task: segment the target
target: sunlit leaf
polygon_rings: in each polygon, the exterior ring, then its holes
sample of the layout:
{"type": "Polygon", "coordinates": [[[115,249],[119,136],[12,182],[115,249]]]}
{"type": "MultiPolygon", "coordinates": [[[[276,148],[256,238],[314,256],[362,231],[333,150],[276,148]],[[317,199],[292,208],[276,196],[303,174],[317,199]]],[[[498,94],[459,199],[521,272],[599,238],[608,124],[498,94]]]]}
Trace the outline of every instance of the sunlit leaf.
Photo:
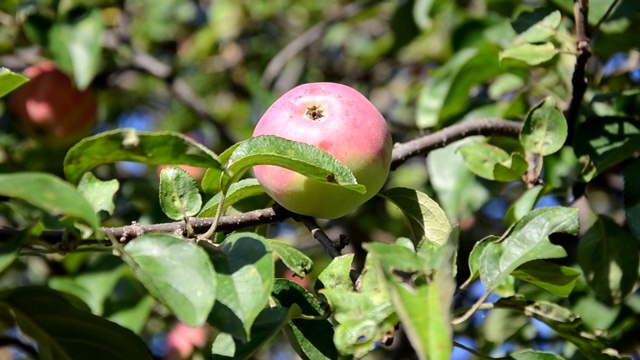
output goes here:
{"type": "Polygon", "coordinates": [[[563,248],[552,244],[547,237],[551,234],[559,232],[576,234],[579,226],[577,209],[561,207],[548,207],[536,209],[514,224],[499,241],[488,244],[482,252],[480,259],[480,278],[487,289],[492,289],[498,285],[520,265],[533,260],[563,257],[567,255],[563,248]]]}
{"type": "Polygon", "coordinates": [[[347,167],[325,151],[315,146],[270,135],[263,135],[248,139],[240,143],[221,154],[220,160],[227,163],[227,169],[237,178],[254,165],[277,165],[300,173],[311,179],[329,184],[339,185],[347,189],[362,193],[366,193],[366,188],[358,183],[352,172],[347,167]]]}
{"type": "Polygon", "coordinates": [[[79,183],[77,189],[80,191],[93,207],[95,212],[105,211],[107,214],[112,215],[115,209],[114,197],[119,188],[119,183],[117,179],[105,181],[100,180],[91,173],[85,173],[79,183]]]}
{"type": "Polygon", "coordinates": [[[133,129],[116,129],[85,138],[72,147],[68,152],[64,161],[64,170],[66,178],[72,183],[77,183],[84,173],[100,165],[123,161],[130,161],[153,165],[178,165],[182,164],[208,168],[221,168],[217,156],[203,145],[180,133],[168,132],[138,132],[133,129]]]}
{"type": "Polygon", "coordinates": [[[164,213],[171,219],[177,220],[197,214],[201,207],[202,203],[201,197],[194,180],[186,171],[176,166],[172,166],[162,170],[160,174],[159,197],[161,207],[164,213]]]}
{"type": "Polygon", "coordinates": [[[412,233],[412,238],[418,248],[426,241],[438,245],[442,245],[448,240],[451,230],[451,226],[444,212],[437,203],[424,193],[416,190],[405,188],[391,188],[380,193],[381,196],[398,206],[409,222],[412,233]]]}
{"type": "Polygon", "coordinates": [[[313,261],[306,255],[292,246],[283,241],[273,240],[268,239],[267,242],[268,249],[277,254],[284,264],[298,276],[302,278],[303,277],[311,272],[313,264],[313,261]]]}
{"type": "Polygon", "coordinates": [[[5,67],[0,67],[0,98],[6,95],[20,86],[30,80],[28,78],[20,74],[13,72],[5,67]]]}
{"type": "Polygon", "coordinates": [[[66,215],[83,220],[94,228],[98,228],[99,224],[99,220],[92,206],[79,191],[74,188],[69,184],[50,174],[30,172],[24,172],[22,173],[0,174],[0,195],[18,199],[31,204],[53,215],[66,215]]]}
{"type": "Polygon", "coordinates": [[[265,239],[254,233],[235,233],[228,236],[219,247],[219,252],[212,253],[211,259],[217,273],[218,285],[217,299],[209,319],[209,323],[226,333],[231,334],[234,338],[242,340],[250,340],[250,330],[257,316],[267,304],[274,282],[274,267],[271,251],[267,248],[265,239]]]}
{"type": "Polygon", "coordinates": [[[133,259],[132,270],[152,296],[169,307],[172,311],[182,322],[191,327],[201,326],[206,320],[214,304],[217,295],[221,290],[217,290],[221,283],[217,276],[206,252],[200,247],[192,243],[168,234],[147,234],[130,241],[124,248],[127,257],[133,259]]]}
{"type": "Polygon", "coordinates": [[[557,10],[553,11],[549,8],[538,8],[533,11],[523,11],[518,16],[511,24],[515,31],[527,41],[531,43],[537,43],[545,41],[554,35],[562,19],[560,11],[557,10]]]}
{"type": "Polygon", "coordinates": [[[104,31],[103,21],[99,9],[94,9],[80,15],[60,20],[54,24],[49,32],[48,46],[56,62],[68,73],[73,75],[74,81],[79,89],[83,90],[88,87],[97,73],[100,65],[100,58],[102,47],[102,38],[104,31]]]}
{"type": "Polygon", "coordinates": [[[544,188],[542,185],[537,185],[527,190],[510,206],[505,215],[505,222],[508,226],[519,220],[531,211],[534,207],[538,199],[544,188]]]}
{"type": "Polygon", "coordinates": [[[352,253],[334,258],[331,262],[318,276],[318,281],[322,284],[322,288],[349,290],[353,290],[354,285],[349,275],[354,256],[352,253]]]}
{"type": "Polygon", "coordinates": [[[448,118],[461,112],[469,102],[469,90],[474,86],[488,80],[505,71],[505,68],[501,68],[498,62],[497,53],[494,48],[488,47],[483,49],[471,48],[466,48],[457,52],[447,61],[445,65],[438,69],[424,86],[418,98],[416,120],[418,128],[441,127],[448,118]]]}
{"type": "Polygon", "coordinates": [[[500,53],[499,58],[502,60],[507,58],[520,60],[530,65],[537,65],[550,60],[558,54],[559,50],[555,48],[554,44],[550,42],[542,44],[523,44],[506,49],[500,53]]]}
{"type": "Polygon", "coordinates": [[[558,151],[563,146],[567,136],[567,123],[563,114],[557,107],[552,97],[547,97],[544,101],[533,107],[526,116],[520,136],[520,140],[524,148],[534,153],[544,156],[552,154],[558,151]]]}
{"type": "MultiPolygon", "coordinates": [[[[244,179],[231,184],[225,195],[223,208],[226,208],[246,198],[261,195],[265,193],[263,189],[255,178],[244,179]]],[[[197,215],[200,217],[210,217],[215,216],[221,196],[221,194],[219,193],[214,196],[202,207],[202,211],[197,215]]]]}

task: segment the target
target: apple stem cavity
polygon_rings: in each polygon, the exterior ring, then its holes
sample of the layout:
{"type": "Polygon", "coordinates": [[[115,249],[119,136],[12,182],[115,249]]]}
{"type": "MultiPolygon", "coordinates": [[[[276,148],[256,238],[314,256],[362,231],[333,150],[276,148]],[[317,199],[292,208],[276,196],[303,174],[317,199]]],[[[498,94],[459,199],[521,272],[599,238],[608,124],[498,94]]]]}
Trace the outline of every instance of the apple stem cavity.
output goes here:
{"type": "Polygon", "coordinates": [[[312,106],[307,108],[307,110],[306,114],[308,118],[314,121],[318,121],[322,118],[324,117],[323,112],[324,111],[317,106],[312,106]]]}

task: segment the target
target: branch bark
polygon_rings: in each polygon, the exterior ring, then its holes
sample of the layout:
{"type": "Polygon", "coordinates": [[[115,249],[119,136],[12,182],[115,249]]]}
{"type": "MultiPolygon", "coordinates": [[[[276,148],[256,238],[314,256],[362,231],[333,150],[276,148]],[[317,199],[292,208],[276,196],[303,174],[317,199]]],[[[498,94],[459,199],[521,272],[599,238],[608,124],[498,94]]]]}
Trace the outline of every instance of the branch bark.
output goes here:
{"type": "MultiPolygon", "coordinates": [[[[456,124],[436,132],[395,146],[392,153],[392,169],[396,168],[413,156],[426,155],[432,150],[443,147],[463,138],[476,135],[517,137],[523,124],[519,122],[497,119],[480,119],[456,124]]],[[[280,222],[293,217],[295,214],[279,206],[269,207],[240,214],[220,217],[217,230],[224,233],[243,229],[250,227],[280,222]]],[[[175,222],[147,225],[134,224],[121,227],[105,227],[101,229],[104,234],[124,243],[138,236],[152,232],[158,232],[186,234],[185,222],[175,222]]],[[[44,231],[38,239],[50,244],[56,244],[62,252],[70,250],[64,248],[65,231],[60,230],[44,231]]],[[[189,223],[196,234],[205,233],[211,226],[214,218],[189,218],[189,223]]],[[[98,240],[90,241],[85,240],[77,242],[72,242],[71,246],[86,245],[112,245],[108,240],[98,240]]],[[[9,239],[21,231],[14,229],[0,228],[0,239],[9,239]]],[[[332,245],[333,250],[327,250],[332,257],[339,256],[340,252],[332,245]]],[[[308,221],[304,224],[308,227],[314,224],[308,221]]],[[[323,233],[316,232],[320,238],[323,233]]],[[[322,244],[325,239],[321,240],[317,238],[322,244]]]]}
{"type": "Polygon", "coordinates": [[[576,31],[576,50],[577,54],[576,61],[572,78],[572,95],[570,103],[565,115],[568,127],[568,134],[565,144],[572,144],[573,137],[580,108],[588,83],[585,74],[585,70],[587,62],[591,56],[590,37],[588,30],[588,18],[589,4],[588,0],[574,0],[574,15],[576,31]]]}
{"type": "Polygon", "coordinates": [[[517,137],[522,129],[522,122],[488,118],[464,122],[455,124],[436,132],[395,146],[393,150],[392,157],[391,170],[395,169],[411,157],[421,155],[425,155],[433,150],[444,147],[454,142],[470,136],[476,135],[517,137]]]}

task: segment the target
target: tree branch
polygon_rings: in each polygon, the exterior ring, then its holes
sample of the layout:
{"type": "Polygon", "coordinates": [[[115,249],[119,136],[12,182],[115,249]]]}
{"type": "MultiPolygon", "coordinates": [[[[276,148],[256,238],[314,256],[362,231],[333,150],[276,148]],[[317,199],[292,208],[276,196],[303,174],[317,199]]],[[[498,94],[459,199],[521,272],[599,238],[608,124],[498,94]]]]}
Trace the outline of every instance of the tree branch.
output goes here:
{"type": "Polygon", "coordinates": [[[331,240],[327,234],[321,229],[314,218],[307,216],[301,216],[300,220],[307,228],[310,232],[313,238],[317,240],[325,249],[329,255],[333,258],[339,257],[341,254],[333,240],[331,240]]]}
{"type": "Polygon", "coordinates": [[[266,88],[269,88],[275,79],[280,73],[287,62],[293,58],[297,54],[301,52],[315,42],[320,39],[328,27],[332,24],[353,16],[357,14],[367,7],[378,1],[368,1],[363,3],[354,3],[347,5],[340,9],[338,13],[325,20],[320,22],[313,26],[289,43],[274,56],[270,61],[264,71],[261,80],[262,85],[266,88]]]}
{"type": "MultiPolygon", "coordinates": [[[[480,119],[456,124],[436,132],[395,146],[392,153],[392,169],[396,168],[406,161],[410,157],[427,154],[432,150],[443,147],[466,137],[476,135],[489,135],[517,137],[523,125],[519,122],[496,119],[480,119]]],[[[295,214],[279,206],[252,211],[240,214],[221,217],[217,229],[221,232],[229,232],[255,226],[269,224],[283,221],[294,216],[295,214]]],[[[100,229],[108,237],[112,237],[123,243],[143,234],[155,232],[186,234],[185,221],[147,225],[134,224],[121,227],[106,227],[100,229]]],[[[110,240],[79,240],[70,244],[71,250],[63,241],[67,233],[62,230],[46,230],[38,238],[47,244],[55,244],[61,252],[73,250],[74,246],[93,246],[100,245],[111,246],[110,240]]],[[[339,256],[342,243],[336,244],[323,233],[313,219],[302,218],[307,228],[320,230],[311,233],[327,250],[332,257],[339,256]],[[327,248],[328,243],[332,244],[327,248]]],[[[214,218],[189,218],[189,223],[196,234],[205,233],[211,226],[214,218]]],[[[22,230],[0,228],[0,239],[10,239],[22,230]]]]}
{"type": "Polygon", "coordinates": [[[574,15],[576,31],[576,50],[577,54],[576,61],[572,78],[572,95],[570,103],[565,115],[568,127],[568,134],[565,144],[571,144],[572,142],[578,115],[588,82],[585,75],[585,70],[587,62],[591,56],[590,39],[588,31],[588,18],[589,4],[588,0],[574,0],[574,15]]]}
{"type": "Polygon", "coordinates": [[[520,122],[488,118],[458,123],[431,134],[400,144],[396,144],[393,150],[392,157],[391,170],[395,169],[411,157],[419,155],[425,155],[433,150],[444,147],[456,141],[470,136],[479,135],[483,135],[488,136],[493,135],[500,136],[517,137],[522,129],[522,123],[520,122]]]}

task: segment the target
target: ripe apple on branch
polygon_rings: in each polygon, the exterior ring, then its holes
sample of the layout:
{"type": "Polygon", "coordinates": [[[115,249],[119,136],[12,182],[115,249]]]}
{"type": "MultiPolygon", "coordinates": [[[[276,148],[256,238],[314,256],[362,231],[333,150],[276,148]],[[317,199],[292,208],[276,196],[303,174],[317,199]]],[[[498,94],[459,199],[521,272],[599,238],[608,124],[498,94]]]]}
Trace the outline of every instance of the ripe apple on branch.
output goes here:
{"type": "Polygon", "coordinates": [[[288,210],[299,214],[322,218],[335,218],[343,216],[375,195],[383,186],[388,176],[390,169],[392,141],[384,118],[371,102],[356,90],[347,86],[335,83],[320,82],[301,85],[282,95],[265,113],[259,121],[252,136],[272,135],[317,146],[330,154],[347,166],[354,174],[358,182],[366,187],[367,193],[361,194],[329,184],[324,184],[307,178],[291,170],[271,165],[259,165],[254,167],[254,172],[260,184],[273,199],[288,210]]]}

